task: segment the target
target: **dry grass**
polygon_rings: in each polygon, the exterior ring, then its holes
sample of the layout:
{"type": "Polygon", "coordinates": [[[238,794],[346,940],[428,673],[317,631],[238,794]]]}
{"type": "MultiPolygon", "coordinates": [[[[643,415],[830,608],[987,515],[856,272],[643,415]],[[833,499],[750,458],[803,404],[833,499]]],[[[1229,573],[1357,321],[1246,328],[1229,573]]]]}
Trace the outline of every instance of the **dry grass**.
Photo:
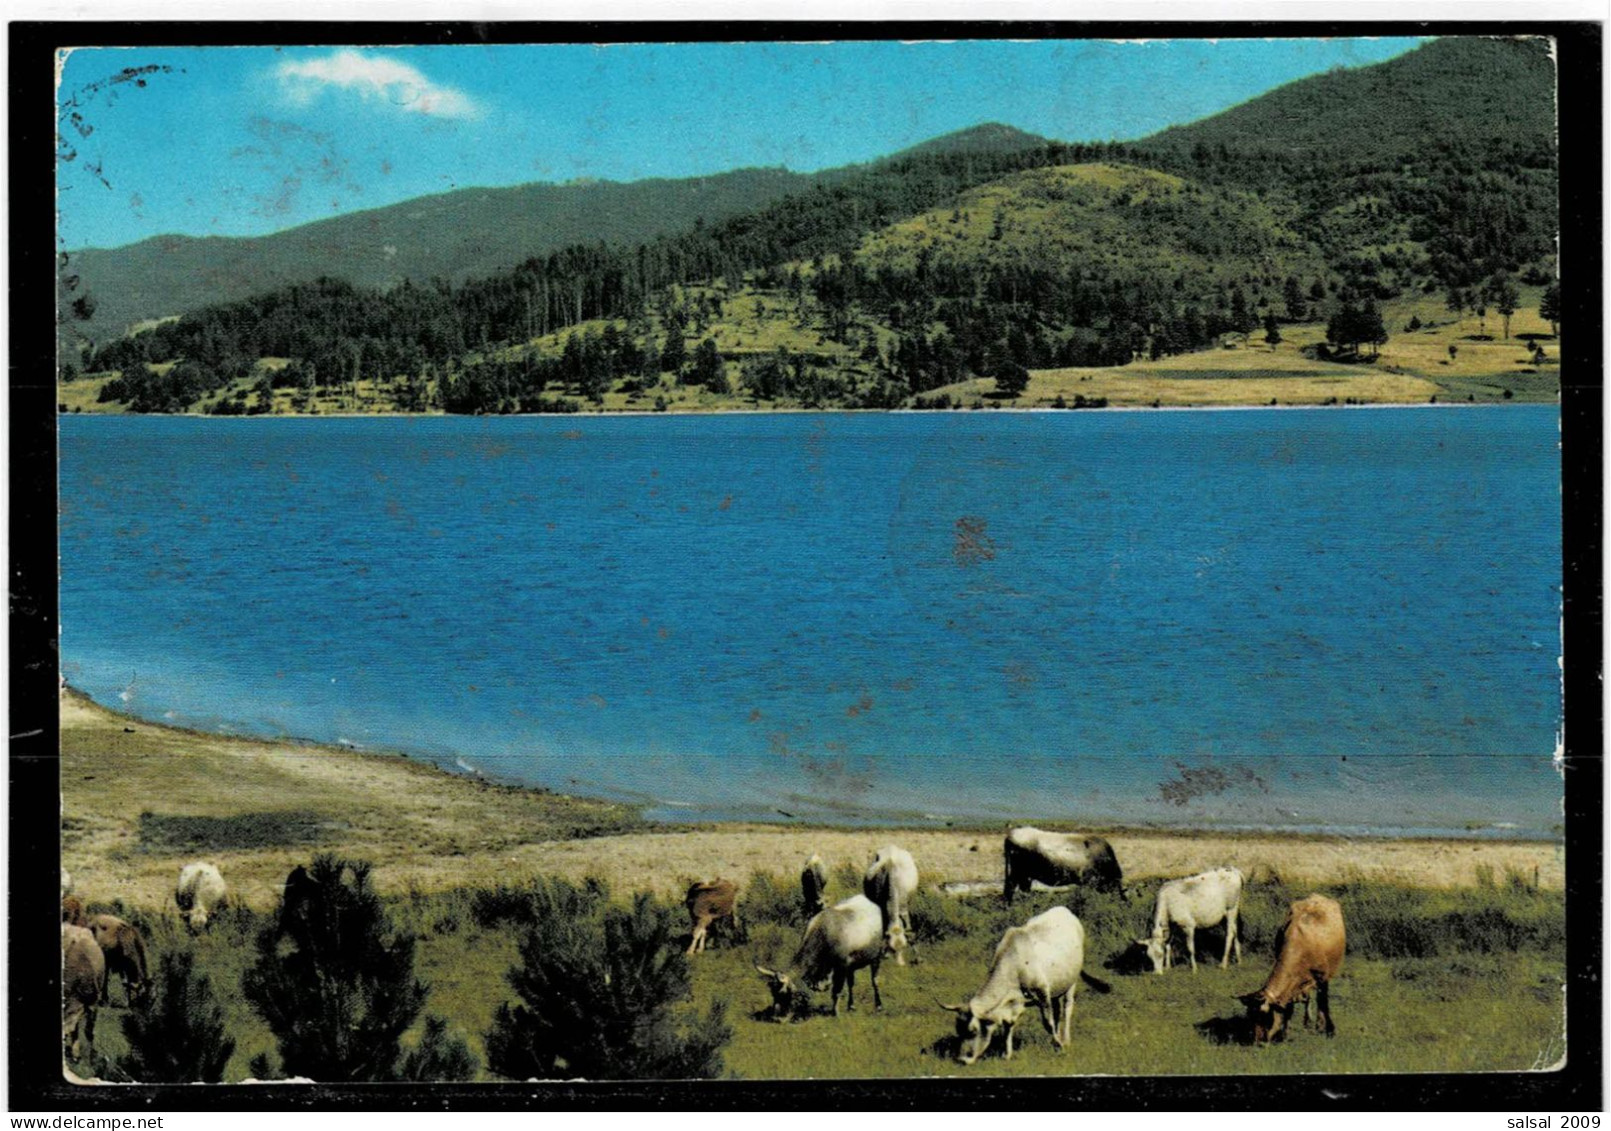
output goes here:
{"type": "MultiPolygon", "coordinates": [[[[163,907],[180,864],[203,854],[220,865],[238,896],[251,907],[272,908],[287,872],[317,849],[373,860],[380,889],[392,893],[517,882],[539,874],[604,877],[619,890],[650,890],[677,896],[691,879],[722,875],[742,880],[757,871],[791,873],[814,851],[834,868],[864,865],[875,849],[895,839],[922,860],[926,878],[1000,880],[1000,830],[855,830],[762,825],[647,828],[624,806],[489,784],[405,759],[317,746],[221,737],[130,720],[71,693],[62,702],[63,861],[86,898],[120,898],[136,906],[163,907]]],[[[1483,876],[1537,873],[1543,888],[1560,888],[1564,874],[1561,850],[1551,844],[1418,840],[1363,840],[1221,833],[1118,831],[1109,835],[1130,878],[1177,875],[1224,863],[1300,884],[1355,878],[1436,887],[1475,886],[1483,876]]]]}
{"type": "Polygon", "coordinates": [[[389,892],[488,883],[526,874],[530,845],[629,828],[641,822],[624,806],[496,785],[453,775],[411,760],[308,745],[220,737],[130,720],[71,693],[62,702],[63,855],[85,898],[118,899],[148,908],[166,905],[180,864],[203,855],[220,865],[238,898],[257,908],[272,907],[287,872],[317,847],[376,861],[382,886],[389,892]],[[203,848],[183,848],[152,832],[173,826],[201,831],[203,848]],[[275,841],[275,828],[294,832],[275,841]]]}

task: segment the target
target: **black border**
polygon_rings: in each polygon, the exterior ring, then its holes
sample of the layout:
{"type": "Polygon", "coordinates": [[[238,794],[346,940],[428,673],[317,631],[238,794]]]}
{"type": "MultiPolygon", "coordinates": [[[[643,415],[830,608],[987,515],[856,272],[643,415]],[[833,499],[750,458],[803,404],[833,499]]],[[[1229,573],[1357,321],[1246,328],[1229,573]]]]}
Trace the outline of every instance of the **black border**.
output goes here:
{"type": "Polygon", "coordinates": [[[1054,1107],[1093,1110],[1248,1109],[1556,1112],[1598,1110],[1602,1103],[1600,956],[1603,847],[1602,570],[1602,24],[1589,22],[1491,21],[1465,22],[922,22],[518,23],[16,22],[9,25],[11,202],[10,544],[11,640],[8,1106],[12,1111],[409,1110],[848,1108],[872,1110],[1054,1107]],[[581,1084],[369,1085],[84,1088],[63,1083],[53,1037],[59,992],[57,938],[47,930],[57,902],[48,861],[59,857],[54,358],[54,50],[67,45],[375,44],[972,38],[1226,38],[1430,34],[1546,35],[1556,38],[1561,116],[1562,272],[1570,332],[1563,342],[1562,370],[1574,379],[1562,388],[1568,931],[1568,1063],[1547,1073],[1293,1076],[581,1084]]]}

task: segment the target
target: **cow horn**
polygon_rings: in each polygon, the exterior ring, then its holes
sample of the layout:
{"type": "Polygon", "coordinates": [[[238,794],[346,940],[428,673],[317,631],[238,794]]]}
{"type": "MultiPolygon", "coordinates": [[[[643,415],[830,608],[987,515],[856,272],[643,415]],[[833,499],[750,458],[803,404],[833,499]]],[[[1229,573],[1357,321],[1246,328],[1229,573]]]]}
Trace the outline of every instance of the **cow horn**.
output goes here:
{"type": "Polygon", "coordinates": [[[942,1002],[936,997],[935,999],[936,1003],[941,1009],[957,1013],[963,1013],[967,1012],[967,1006],[960,1004],[953,1005],[942,1002]]]}
{"type": "Polygon", "coordinates": [[[768,969],[755,963],[755,969],[763,976],[770,979],[778,976],[776,972],[768,969]]]}

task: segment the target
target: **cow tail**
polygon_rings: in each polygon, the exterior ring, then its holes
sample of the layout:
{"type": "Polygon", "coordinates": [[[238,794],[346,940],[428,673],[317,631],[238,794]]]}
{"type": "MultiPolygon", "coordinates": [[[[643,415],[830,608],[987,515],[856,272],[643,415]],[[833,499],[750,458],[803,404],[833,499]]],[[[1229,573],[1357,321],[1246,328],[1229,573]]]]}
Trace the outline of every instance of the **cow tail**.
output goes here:
{"type": "Polygon", "coordinates": [[[1110,984],[1087,973],[1082,971],[1080,977],[1094,992],[1105,994],[1111,993],[1112,987],[1110,984]]]}

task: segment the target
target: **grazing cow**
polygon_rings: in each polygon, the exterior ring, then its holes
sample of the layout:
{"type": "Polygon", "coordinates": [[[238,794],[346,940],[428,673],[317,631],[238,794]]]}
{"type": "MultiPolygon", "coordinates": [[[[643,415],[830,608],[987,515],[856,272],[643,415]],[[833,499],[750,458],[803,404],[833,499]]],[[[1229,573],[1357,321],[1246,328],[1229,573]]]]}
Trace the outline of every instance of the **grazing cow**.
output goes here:
{"type": "Polygon", "coordinates": [[[696,882],[688,890],[685,901],[692,925],[692,937],[687,953],[691,955],[706,949],[710,928],[723,921],[736,931],[738,924],[736,911],[737,903],[737,886],[732,880],[718,879],[713,881],[696,882]]]}
{"type": "Polygon", "coordinates": [[[176,905],[185,914],[190,931],[197,932],[205,929],[210,915],[224,902],[228,889],[217,868],[211,863],[197,862],[187,865],[181,870],[175,892],[176,905]]]}
{"type": "Polygon", "coordinates": [[[824,909],[825,901],[823,897],[827,884],[828,878],[825,866],[819,855],[813,853],[806,863],[801,874],[802,906],[807,919],[824,909]]]}
{"type": "Polygon", "coordinates": [[[93,1052],[96,1009],[103,996],[106,978],[105,959],[91,932],[85,928],[63,922],[61,929],[63,957],[62,973],[63,1007],[62,1037],[64,1053],[67,1058],[77,1060],[86,1052],[93,1052]]]}
{"type": "Polygon", "coordinates": [[[1004,844],[1004,898],[1009,905],[1017,892],[1028,892],[1036,881],[1049,886],[1086,885],[1101,891],[1114,891],[1124,897],[1121,870],[1111,846],[1102,837],[1050,832],[1031,827],[1019,827],[1008,831],[1004,844]]]}
{"type": "Polygon", "coordinates": [[[877,905],[863,895],[855,895],[819,913],[809,922],[789,972],[778,972],[756,965],[773,995],[773,1019],[786,1020],[802,1010],[807,1000],[803,990],[821,991],[831,981],[831,1000],[834,1017],[838,1015],[840,993],[848,989],[848,1008],[854,1010],[854,980],[856,970],[868,966],[876,1009],[883,1009],[877,977],[885,946],[883,917],[877,905]]]}
{"type": "Polygon", "coordinates": [[[1238,998],[1247,1006],[1256,1044],[1283,1039],[1296,1000],[1303,999],[1306,1027],[1310,1018],[1309,993],[1314,995],[1319,1024],[1328,1038],[1336,1035],[1329,1004],[1329,985],[1342,964],[1346,943],[1342,909],[1335,900],[1315,893],[1291,904],[1287,917],[1278,934],[1274,967],[1263,988],[1238,998]]]}
{"type": "Polygon", "coordinates": [[[998,1031],[1004,1032],[1006,1059],[1012,1058],[1014,1027],[1029,1003],[1035,1004],[1056,1047],[1061,1051],[1071,1037],[1072,1000],[1081,979],[1099,992],[1110,992],[1110,985],[1083,972],[1086,933],[1078,918],[1067,907],[1058,906],[1032,918],[1021,927],[1008,928],[996,949],[991,971],[984,985],[967,1003],[940,1006],[957,1014],[958,1060],[971,1066],[985,1053],[998,1031]]]}
{"type": "Polygon", "coordinates": [[[81,901],[75,896],[68,895],[62,899],[61,922],[80,927],[87,927],[87,917],[81,901]]]}
{"type": "Polygon", "coordinates": [[[866,871],[863,882],[863,894],[879,907],[883,920],[887,952],[894,955],[897,965],[905,965],[904,952],[908,945],[911,930],[910,901],[918,886],[918,871],[911,853],[891,844],[879,850],[866,871]]]}
{"type": "Polygon", "coordinates": [[[1226,923],[1226,934],[1221,966],[1228,966],[1234,943],[1237,961],[1241,962],[1241,949],[1238,931],[1239,902],[1243,883],[1243,874],[1235,868],[1221,868],[1193,876],[1165,882],[1156,897],[1151,937],[1136,941],[1145,948],[1155,973],[1160,974],[1173,963],[1170,938],[1172,928],[1177,927],[1184,933],[1192,970],[1196,972],[1195,931],[1226,923]]]}
{"type": "Polygon", "coordinates": [[[115,973],[119,975],[124,985],[127,1004],[133,1006],[145,1003],[151,995],[144,941],[138,930],[120,918],[107,914],[97,914],[89,918],[88,926],[104,956],[107,974],[102,1001],[109,1004],[110,976],[115,973]]]}

